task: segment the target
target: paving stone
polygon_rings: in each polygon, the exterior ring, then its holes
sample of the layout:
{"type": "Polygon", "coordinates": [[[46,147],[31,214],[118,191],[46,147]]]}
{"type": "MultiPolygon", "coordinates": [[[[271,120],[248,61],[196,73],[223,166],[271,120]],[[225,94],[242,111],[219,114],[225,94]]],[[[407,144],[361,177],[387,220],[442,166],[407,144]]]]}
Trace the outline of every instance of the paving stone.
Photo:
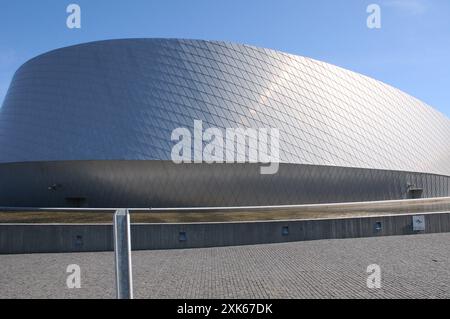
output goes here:
{"type": "MultiPolygon", "coordinates": [[[[450,292],[450,233],[419,235],[301,242],[247,246],[179,250],[133,251],[134,293],[136,298],[450,298],[450,292]],[[377,264],[381,267],[382,289],[369,289],[366,284],[367,276],[366,269],[369,264],[377,264]]],[[[114,298],[115,292],[113,252],[97,253],[6,255],[0,256],[0,298],[114,298]],[[81,289],[68,289],[66,285],[66,267],[70,264],[78,264],[81,268],[81,289]]]]}

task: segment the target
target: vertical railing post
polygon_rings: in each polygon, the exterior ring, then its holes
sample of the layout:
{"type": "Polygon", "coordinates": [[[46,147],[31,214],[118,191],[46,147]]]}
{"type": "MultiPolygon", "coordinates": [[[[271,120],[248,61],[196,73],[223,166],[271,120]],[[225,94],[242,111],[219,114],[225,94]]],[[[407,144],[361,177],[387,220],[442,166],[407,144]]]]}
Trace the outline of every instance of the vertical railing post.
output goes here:
{"type": "Polygon", "coordinates": [[[113,225],[114,229],[114,238],[115,260],[116,282],[117,299],[133,299],[132,267],[131,258],[131,245],[130,222],[130,217],[128,209],[120,209],[115,212],[113,225]]]}

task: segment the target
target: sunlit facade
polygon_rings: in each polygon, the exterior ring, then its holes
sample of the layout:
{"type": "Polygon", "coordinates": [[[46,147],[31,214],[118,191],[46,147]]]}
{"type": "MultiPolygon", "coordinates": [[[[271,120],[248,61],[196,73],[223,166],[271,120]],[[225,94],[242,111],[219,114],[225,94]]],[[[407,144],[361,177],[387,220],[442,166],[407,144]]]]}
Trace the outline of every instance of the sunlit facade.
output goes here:
{"type": "Polygon", "coordinates": [[[129,39],[94,42],[55,50],[28,61],[15,74],[0,112],[0,206],[23,206],[158,207],[271,205],[338,202],[450,196],[450,120],[423,102],[379,81],[320,61],[253,46],[211,41],[167,39],[129,39]],[[180,126],[192,129],[194,120],[202,120],[205,127],[230,128],[277,128],[280,132],[280,168],[275,175],[261,175],[258,164],[195,163],[175,164],[171,161],[172,131],[180,126]]]}

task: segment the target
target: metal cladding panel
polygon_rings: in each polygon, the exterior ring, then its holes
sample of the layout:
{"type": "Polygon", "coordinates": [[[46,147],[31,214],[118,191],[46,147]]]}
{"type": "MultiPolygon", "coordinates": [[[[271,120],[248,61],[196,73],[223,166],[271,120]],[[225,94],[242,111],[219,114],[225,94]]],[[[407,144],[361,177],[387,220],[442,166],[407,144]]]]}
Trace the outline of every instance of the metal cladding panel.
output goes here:
{"type": "Polygon", "coordinates": [[[450,119],[416,99],[386,84],[332,65],[307,58],[250,46],[208,41],[165,39],[129,39],[94,42],[55,50],[30,60],[19,69],[14,77],[0,112],[0,163],[44,161],[91,160],[169,160],[173,143],[170,138],[172,130],[178,127],[192,128],[194,119],[203,120],[205,127],[229,127],[278,128],[280,132],[280,160],[285,163],[417,172],[450,176],[450,119]]]}
{"type": "Polygon", "coordinates": [[[439,197],[450,196],[450,178],[445,176],[382,170],[372,170],[355,168],[290,164],[281,164],[277,175],[261,175],[257,164],[244,163],[240,164],[185,164],[177,165],[168,161],[142,161],[67,161],[0,164],[0,206],[55,207],[76,206],[99,207],[209,207],[300,204],[305,203],[322,203],[401,199],[412,198],[407,185],[423,188],[422,197],[439,197]],[[429,186],[430,182],[441,186],[435,189],[429,186]]]}
{"type": "Polygon", "coordinates": [[[373,79],[318,61],[271,50],[221,42],[167,39],[130,39],[94,42],[51,51],[27,62],[16,72],[0,112],[0,206],[38,206],[151,207],[272,205],[397,199],[414,196],[433,197],[450,196],[450,120],[422,102],[394,88],[373,79]],[[194,120],[202,120],[204,128],[275,128],[280,130],[280,169],[275,175],[261,175],[259,164],[174,164],[171,160],[172,147],[171,134],[174,129],[184,127],[193,132],[194,120]]]}

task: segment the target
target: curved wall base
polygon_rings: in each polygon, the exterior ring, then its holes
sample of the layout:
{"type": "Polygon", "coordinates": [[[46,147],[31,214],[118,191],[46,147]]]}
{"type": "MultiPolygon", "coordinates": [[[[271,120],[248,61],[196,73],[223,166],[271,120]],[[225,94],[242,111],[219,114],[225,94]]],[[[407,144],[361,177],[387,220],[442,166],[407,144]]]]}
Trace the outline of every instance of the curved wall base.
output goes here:
{"type": "Polygon", "coordinates": [[[278,173],[273,175],[260,175],[260,164],[176,164],[166,161],[61,161],[57,162],[33,162],[0,164],[0,207],[100,207],[105,208],[126,207],[130,208],[147,207],[208,207],[276,205],[349,202],[403,199],[421,197],[425,198],[450,196],[450,177],[428,174],[382,170],[291,164],[280,164],[278,173]]]}

